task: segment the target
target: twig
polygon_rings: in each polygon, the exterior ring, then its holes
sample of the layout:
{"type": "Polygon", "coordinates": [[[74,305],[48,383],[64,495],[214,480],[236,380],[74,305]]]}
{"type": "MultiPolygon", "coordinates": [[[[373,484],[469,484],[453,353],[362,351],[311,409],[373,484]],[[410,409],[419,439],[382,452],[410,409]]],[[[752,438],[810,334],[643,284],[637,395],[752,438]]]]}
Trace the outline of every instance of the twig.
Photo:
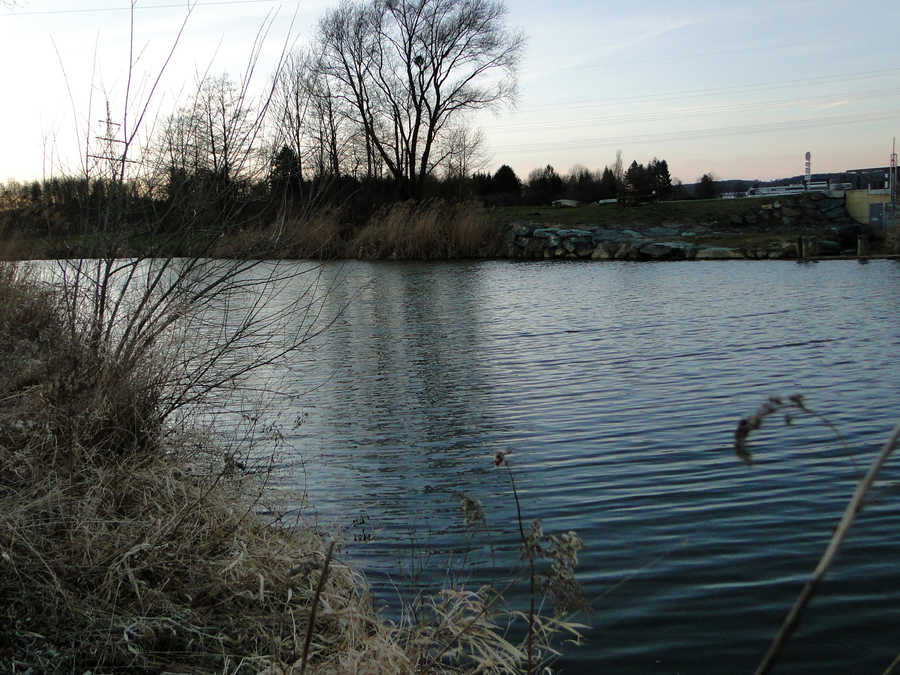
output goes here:
{"type": "Polygon", "coordinates": [[[900,423],[898,423],[865,476],[858,484],[832,537],[816,568],[807,582],[756,671],[757,675],[761,675],[771,672],[784,646],[801,622],[805,609],[828,570],[862,506],[866,495],[873,484],[880,470],[897,445],[900,434],[900,423]]]}
{"type": "Polygon", "coordinates": [[[310,616],[307,628],[301,660],[300,671],[300,675],[304,674],[315,621],[318,601],[327,576],[334,546],[334,542],[331,542],[328,548],[322,570],[313,599],[310,616]]]}
{"type": "Polygon", "coordinates": [[[504,463],[510,479],[517,512],[517,518],[520,535],[529,562],[530,600],[528,620],[527,651],[527,675],[531,675],[533,662],[534,605],[535,591],[535,575],[534,552],[529,545],[524,531],[523,522],[518,494],[511,468],[506,460],[504,463]]]}

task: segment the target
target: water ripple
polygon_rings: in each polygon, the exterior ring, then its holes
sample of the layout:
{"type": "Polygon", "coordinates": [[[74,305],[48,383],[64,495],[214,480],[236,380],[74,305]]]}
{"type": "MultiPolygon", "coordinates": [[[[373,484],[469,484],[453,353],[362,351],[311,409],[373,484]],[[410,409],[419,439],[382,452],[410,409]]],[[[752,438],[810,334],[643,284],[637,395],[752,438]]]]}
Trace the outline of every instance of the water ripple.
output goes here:
{"type": "MultiPolygon", "coordinates": [[[[594,608],[586,646],[565,656],[564,672],[740,672],[752,669],[816,561],[855,486],[855,480],[886,438],[899,410],[900,266],[890,261],[822,263],[814,266],[733,262],[702,264],[648,264],[354,263],[340,268],[346,279],[332,302],[350,304],[313,354],[299,357],[294,371],[305,422],[290,438],[305,464],[307,489],[320,521],[348,527],[348,553],[366,568],[376,597],[393,612],[417,555],[425,568],[410,588],[440,585],[449,560],[465,555],[472,580],[497,580],[519,565],[517,530],[508,477],[490,466],[494,450],[509,450],[526,518],[541,517],[548,533],[576,529],[585,540],[580,575],[594,608]],[[820,420],[798,415],[791,426],[772,416],[750,441],[756,465],[742,466],[731,449],[735,424],[771,395],[799,393],[841,431],[850,452],[820,420]],[[463,491],[483,500],[489,525],[472,534],[461,525],[457,494],[463,491]]],[[[837,565],[786,656],[788,672],[880,672],[893,659],[900,594],[896,557],[900,552],[899,470],[889,464],[837,565]]]]}

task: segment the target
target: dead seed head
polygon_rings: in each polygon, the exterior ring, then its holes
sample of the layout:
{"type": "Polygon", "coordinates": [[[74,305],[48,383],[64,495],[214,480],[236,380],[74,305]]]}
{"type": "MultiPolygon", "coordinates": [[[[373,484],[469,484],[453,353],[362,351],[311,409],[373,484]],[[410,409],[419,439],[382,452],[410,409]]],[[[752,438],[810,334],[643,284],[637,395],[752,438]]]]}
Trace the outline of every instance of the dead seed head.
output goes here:
{"type": "MultiPolygon", "coordinates": [[[[781,397],[771,396],[764,402],[754,414],[740,419],[735,432],[735,453],[741,461],[748,465],[753,465],[752,456],[746,446],[751,433],[761,428],[765,418],[792,408],[811,413],[804,403],[804,397],[798,393],[788,397],[787,403],[781,397]]],[[[784,412],[784,422],[788,425],[792,424],[793,418],[790,412],[784,412]]]]}
{"type": "Polygon", "coordinates": [[[465,493],[459,493],[460,503],[460,507],[463,513],[464,521],[467,526],[486,522],[481,502],[472,498],[465,493]]]}

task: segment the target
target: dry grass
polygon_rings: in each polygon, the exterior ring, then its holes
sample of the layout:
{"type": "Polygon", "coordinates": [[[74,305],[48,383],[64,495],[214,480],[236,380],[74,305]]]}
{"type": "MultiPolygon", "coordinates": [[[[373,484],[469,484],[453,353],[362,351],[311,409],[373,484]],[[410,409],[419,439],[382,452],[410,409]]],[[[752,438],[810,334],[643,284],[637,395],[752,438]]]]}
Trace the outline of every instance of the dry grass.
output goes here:
{"type": "Polygon", "coordinates": [[[503,226],[489,217],[482,206],[473,202],[460,203],[432,200],[424,202],[398,202],[380,209],[367,223],[352,234],[342,222],[342,214],[339,209],[329,208],[298,218],[281,219],[262,229],[250,228],[233,232],[223,237],[213,249],[213,256],[235,258],[266,257],[320,259],[343,258],[375,259],[413,259],[426,260],[495,257],[501,253],[503,226]]]}
{"type": "Polygon", "coordinates": [[[616,204],[586,205],[573,208],[556,208],[548,206],[519,206],[501,207],[492,211],[491,216],[503,222],[514,222],[520,220],[566,226],[573,226],[589,224],[603,227],[652,225],[656,224],[679,223],[684,225],[718,221],[725,222],[731,215],[745,215],[757,212],[763,204],[770,204],[776,201],[785,201],[784,197],[763,198],[668,201],[640,205],[635,207],[616,204]]]}
{"type": "MultiPolygon", "coordinates": [[[[11,227],[7,227],[5,235],[0,240],[0,261],[10,261],[19,260],[23,258],[26,252],[27,248],[20,233],[11,227]]],[[[4,231],[2,224],[2,216],[0,216],[0,232],[4,231]]]]}
{"type": "Polygon", "coordinates": [[[281,218],[264,228],[248,228],[234,231],[223,236],[212,249],[212,256],[220,258],[268,258],[291,259],[328,259],[346,257],[347,244],[344,238],[340,210],[331,208],[324,208],[313,214],[308,214],[301,217],[281,218]]]}
{"type": "MultiPolygon", "coordinates": [[[[307,673],[522,672],[525,648],[507,641],[509,624],[523,616],[506,608],[499,592],[448,588],[422,602],[410,618],[394,625],[375,613],[363,578],[340,560],[326,561],[331,542],[322,532],[301,522],[264,521],[257,514],[273,498],[265,487],[266,463],[253,467],[234,459],[235,450],[215,446],[201,430],[174,432],[157,412],[156,392],[134,372],[123,372],[65,328],[56,296],[21,277],[13,266],[0,266],[0,598],[0,672],[67,672],[299,673],[305,660],[307,673]]],[[[536,663],[552,658],[551,640],[562,632],[578,637],[578,626],[558,618],[534,618],[536,663]]]]}
{"type": "Polygon", "coordinates": [[[502,226],[489,218],[482,205],[472,202],[458,203],[433,200],[424,202],[399,202],[380,210],[358,234],[351,244],[351,254],[362,259],[378,258],[415,259],[425,260],[434,259],[482,258],[497,256],[502,242],[502,226]]]}
{"type": "MultiPolygon", "coordinates": [[[[7,601],[2,611],[0,670],[13,671],[78,672],[102,666],[106,671],[256,672],[269,665],[288,667],[298,660],[326,543],[320,533],[298,524],[292,529],[265,523],[252,513],[261,493],[258,478],[239,473],[224,453],[205,444],[199,435],[177,436],[164,430],[153,413],[153,397],[126,377],[113,381],[115,369],[83,361],[89,351],[66,341],[52,297],[16,280],[8,270],[0,286],[0,348],[4,350],[0,423],[0,593],[7,601]]],[[[324,586],[310,655],[310,663],[340,671],[339,661],[357,652],[369,652],[374,644],[389,658],[403,658],[402,650],[390,647],[391,628],[376,621],[359,577],[346,566],[334,564],[324,586]]]]}

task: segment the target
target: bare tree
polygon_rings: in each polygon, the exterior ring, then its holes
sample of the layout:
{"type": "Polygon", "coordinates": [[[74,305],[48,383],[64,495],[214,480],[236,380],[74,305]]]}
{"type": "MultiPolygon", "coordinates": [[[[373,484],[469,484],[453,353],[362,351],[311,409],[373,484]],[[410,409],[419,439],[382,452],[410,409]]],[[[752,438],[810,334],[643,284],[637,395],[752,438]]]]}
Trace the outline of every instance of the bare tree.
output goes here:
{"type": "Polygon", "coordinates": [[[275,108],[276,138],[273,147],[285,146],[292,151],[297,159],[299,171],[302,175],[304,159],[308,151],[306,134],[309,122],[308,118],[311,111],[311,93],[310,88],[311,70],[309,57],[298,50],[288,55],[283,68],[278,72],[274,104],[275,108]]]}
{"type": "MultiPolygon", "coordinates": [[[[206,237],[180,257],[172,257],[170,244],[183,245],[183,229],[166,233],[160,214],[150,211],[141,214],[141,222],[129,222],[115,200],[106,200],[108,211],[100,221],[95,240],[84,237],[85,256],[58,260],[57,271],[67,329],[73,337],[82,335],[100,367],[93,375],[100,394],[111,380],[142,372],[160,422],[186,410],[197,411],[215,391],[236,391],[255,374],[277,363],[322,331],[325,292],[317,269],[276,262],[212,257],[216,238],[206,237]],[[125,237],[139,234],[147,238],[143,255],[119,256],[114,235],[125,237]]],[[[121,131],[118,156],[113,163],[111,193],[129,194],[129,167],[148,167],[150,183],[165,170],[212,174],[231,184],[250,178],[260,167],[257,159],[258,141],[274,90],[270,86],[255,99],[250,93],[261,42],[271,23],[271,16],[261,27],[246,70],[237,85],[227,78],[201,78],[191,103],[166,121],[162,138],[148,148],[140,145],[138,132],[145,120],[155,86],[141,102],[131,102],[128,89],[119,115],[121,131]]],[[[210,214],[209,200],[196,201],[194,210],[184,212],[180,226],[211,223],[219,233],[240,224],[241,208],[247,200],[238,198],[222,213],[210,214]]],[[[126,64],[130,81],[136,65],[131,54],[126,64]]],[[[275,72],[280,68],[286,50],[283,46],[275,72]]],[[[157,83],[168,62],[168,57],[155,79],[157,83]]],[[[88,157],[95,155],[87,139],[88,157]]]]}
{"type": "Polygon", "coordinates": [[[437,140],[461,114],[511,101],[515,95],[516,71],[525,44],[523,35],[506,29],[506,7],[498,0],[346,0],[344,4],[325,15],[319,26],[323,70],[333,82],[336,95],[365,133],[370,172],[376,158],[383,162],[392,176],[406,185],[411,195],[419,195],[424,181],[436,166],[432,154],[437,140]]]}
{"type": "Polygon", "coordinates": [[[625,174],[624,163],[622,157],[622,151],[617,149],[615,162],[611,170],[618,186],[624,184],[625,174]]]}
{"type": "Polygon", "coordinates": [[[486,163],[484,148],[485,139],[481,130],[464,125],[459,125],[448,129],[439,147],[439,151],[433,164],[434,168],[443,167],[446,178],[451,179],[467,179],[472,173],[484,170],[486,163]]]}
{"type": "Polygon", "coordinates": [[[259,178],[268,165],[269,150],[262,147],[260,136],[272,96],[271,90],[264,91],[260,101],[249,94],[249,82],[246,78],[236,84],[227,74],[216,77],[203,76],[199,81],[189,102],[165,119],[142,161],[153,170],[151,184],[164,187],[169,206],[168,218],[180,227],[192,230],[211,225],[218,227],[234,221],[247,204],[246,196],[253,181],[259,178]]]}

